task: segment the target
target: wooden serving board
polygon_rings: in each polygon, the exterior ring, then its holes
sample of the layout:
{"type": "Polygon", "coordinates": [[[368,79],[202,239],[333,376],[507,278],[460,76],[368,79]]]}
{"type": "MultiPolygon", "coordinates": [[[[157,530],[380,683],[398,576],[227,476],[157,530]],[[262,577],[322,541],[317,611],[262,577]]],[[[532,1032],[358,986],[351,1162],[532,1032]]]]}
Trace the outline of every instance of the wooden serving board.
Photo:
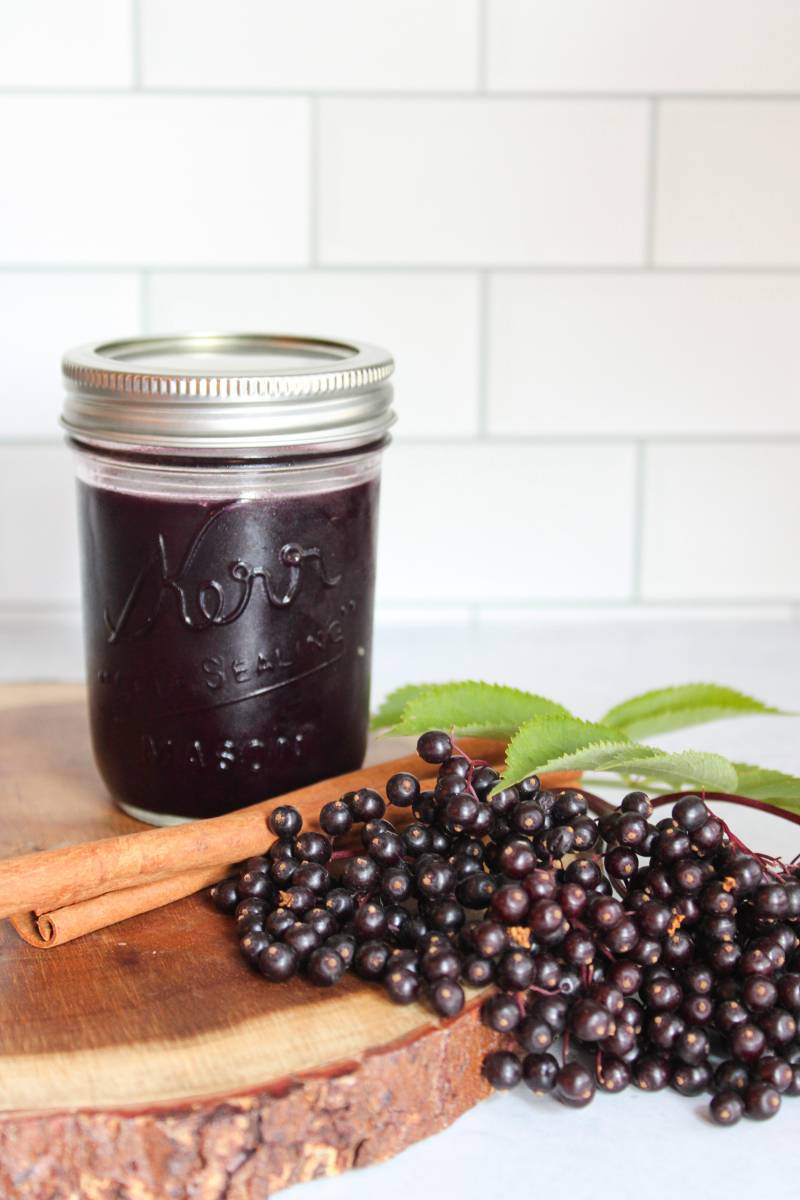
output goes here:
{"type": "MultiPolygon", "coordinates": [[[[297,1182],[376,1161],[445,1126],[486,1094],[479,1066],[491,1036],[479,1025],[476,996],[453,1022],[438,1021],[424,1006],[395,1007],[376,989],[351,976],[330,992],[300,982],[272,987],[249,969],[239,955],[232,923],[198,895],[51,950],[37,950],[20,941],[7,921],[0,923],[0,1197],[35,1200],[256,1200],[297,1182]]],[[[0,858],[142,828],[112,806],[91,763],[83,688],[64,685],[0,686],[0,858]]],[[[397,756],[398,742],[388,740],[371,749],[373,761],[397,756]]]]}

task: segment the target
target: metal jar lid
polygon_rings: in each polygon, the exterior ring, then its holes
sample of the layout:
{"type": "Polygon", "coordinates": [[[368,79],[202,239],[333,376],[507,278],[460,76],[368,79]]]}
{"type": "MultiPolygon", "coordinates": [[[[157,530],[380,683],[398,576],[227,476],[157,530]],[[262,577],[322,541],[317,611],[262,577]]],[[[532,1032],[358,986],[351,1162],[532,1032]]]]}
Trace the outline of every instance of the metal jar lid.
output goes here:
{"type": "Polygon", "coordinates": [[[368,344],[258,333],[191,333],[137,338],[86,345],[68,352],[61,363],[67,393],[61,422],[75,440],[95,446],[140,453],[159,452],[198,456],[232,452],[246,457],[346,450],[382,441],[395,418],[391,408],[393,359],[386,351],[368,344]]]}

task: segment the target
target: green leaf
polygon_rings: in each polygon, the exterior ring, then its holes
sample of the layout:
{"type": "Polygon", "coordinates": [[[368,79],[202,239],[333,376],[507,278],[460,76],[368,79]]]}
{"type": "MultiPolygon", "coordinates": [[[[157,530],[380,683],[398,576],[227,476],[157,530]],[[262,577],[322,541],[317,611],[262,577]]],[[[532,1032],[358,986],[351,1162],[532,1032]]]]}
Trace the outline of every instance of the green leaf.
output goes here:
{"type": "Polygon", "coordinates": [[[795,812],[800,812],[800,778],[782,772],[745,763],[734,763],[738,778],[737,791],[741,795],[768,802],[795,812]]]}
{"type": "MultiPolygon", "coordinates": [[[[575,770],[604,770],[606,764],[622,754],[629,745],[629,740],[623,732],[568,716],[542,716],[526,722],[512,739],[506,752],[506,768],[502,781],[495,790],[509,786],[534,773],[575,770]]],[[[647,754],[646,747],[636,747],[637,751],[647,754]]]]}
{"type": "Polygon", "coordinates": [[[731,791],[737,784],[736,768],[726,759],[716,754],[692,751],[669,753],[631,741],[624,732],[574,718],[543,717],[528,721],[511,741],[507,749],[506,770],[500,787],[508,786],[533,773],[557,772],[573,770],[592,771],[608,771],[630,776],[641,776],[660,783],[678,786],[687,784],[717,791],[731,791]]]}
{"type": "Polygon", "coordinates": [[[614,762],[608,764],[604,769],[615,770],[626,776],[641,776],[658,783],[678,787],[688,785],[711,791],[733,792],[737,786],[737,771],[729,760],[718,754],[690,750],[672,753],[661,752],[649,747],[638,747],[633,743],[629,752],[620,754],[614,762]],[[650,751],[642,756],[641,750],[650,751]]]}
{"type": "Polygon", "coordinates": [[[786,714],[734,689],[710,683],[696,683],[651,691],[634,697],[612,708],[602,719],[603,723],[615,729],[621,729],[633,737],[642,737],[726,718],[756,714],[786,714]]]}
{"type": "Polygon", "coordinates": [[[409,699],[393,729],[395,734],[416,734],[431,728],[454,729],[464,736],[510,737],[524,721],[541,714],[568,715],[567,710],[555,702],[532,693],[513,688],[476,681],[465,681],[428,687],[409,699]]]}
{"type": "Polygon", "coordinates": [[[412,698],[430,689],[433,684],[407,684],[390,692],[371,719],[370,726],[372,730],[386,729],[394,725],[399,721],[405,706],[412,698]]]}

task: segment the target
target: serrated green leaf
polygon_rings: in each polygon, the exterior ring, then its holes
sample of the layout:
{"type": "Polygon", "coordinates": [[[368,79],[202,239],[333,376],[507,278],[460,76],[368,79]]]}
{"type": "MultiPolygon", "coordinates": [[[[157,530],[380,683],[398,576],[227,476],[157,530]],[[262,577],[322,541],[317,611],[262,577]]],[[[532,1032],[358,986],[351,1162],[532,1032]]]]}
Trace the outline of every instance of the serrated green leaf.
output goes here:
{"type": "Polygon", "coordinates": [[[404,707],[400,718],[393,728],[395,734],[416,734],[431,728],[455,729],[460,735],[504,738],[512,736],[521,724],[537,715],[569,715],[562,705],[535,694],[513,688],[476,681],[464,681],[429,687],[410,699],[404,707]]]}
{"type": "Polygon", "coordinates": [[[543,717],[527,722],[509,744],[502,786],[508,786],[533,773],[557,772],[573,770],[611,772],[632,776],[642,776],[660,783],[679,786],[685,784],[716,791],[731,791],[736,785],[736,771],[732,764],[720,755],[693,751],[669,753],[631,741],[622,731],[572,718],[543,717]]]}
{"type": "Polygon", "coordinates": [[[652,748],[632,745],[628,753],[623,752],[603,769],[616,771],[627,776],[643,776],[658,783],[679,787],[687,785],[713,791],[733,792],[737,785],[737,771],[729,760],[718,754],[690,750],[672,753],[656,751],[652,748]],[[646,755],[639,752],[644,749],[649,750],[646,755]]]}
{"type": "Polygon", "coordinates": [[[710,683],[695,683],[651,691],[631,698],[611,708],[602,719],[603,723],[613,728],[622,729],[632,737],[642,737],[731,717],[758,714],[788,715],[734,689],[710,683]]]}
{"type": "Polygon", "coordinates": [[[414,697],[434,686],[428,683],[423,684],[409,684],[396,688],[387,696],[371,719],[369,727],[373,730],[387,729],[398,722],[407,703],[414,697]]]}
{"type": "Polygon", "coordinates": [[[738,778],[737,791],[741,795],[764,801],[794,812],[800,812],[800,777],[746,763],[734,763],[738,778]]]}
{"type": "MultiPolygon", "coordinates": [[[[602,770],[606,762],[621,754],[629,745],[629,740],[624,733],[570,716],[541,716],[526,722],[512,739],[506,752],[506,768],[501,782],[496,790],[513,784],[533,773],[573,770],[602,770]]],[[[637,751],[647,754],[646,747],[636,747],[637,751]]]]}

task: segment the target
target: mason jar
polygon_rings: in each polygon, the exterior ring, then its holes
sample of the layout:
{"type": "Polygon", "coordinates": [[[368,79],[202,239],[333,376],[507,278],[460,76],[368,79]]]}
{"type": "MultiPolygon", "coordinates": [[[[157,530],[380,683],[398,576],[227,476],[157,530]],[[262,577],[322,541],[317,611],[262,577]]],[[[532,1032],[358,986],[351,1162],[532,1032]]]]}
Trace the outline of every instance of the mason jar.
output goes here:
{"type": "Polygon", "coordinates": [[[62,361],[66,395],[62,422],[75,449],[89,711],[94,752],[100,774],[114,799],[131,816],[157,825],[217,815],[360,766],[366,747],[380,464],[392,420],[391,355],[371,345],[261,334],[191,334],[97,343],[70,351],[62,361]]]}

